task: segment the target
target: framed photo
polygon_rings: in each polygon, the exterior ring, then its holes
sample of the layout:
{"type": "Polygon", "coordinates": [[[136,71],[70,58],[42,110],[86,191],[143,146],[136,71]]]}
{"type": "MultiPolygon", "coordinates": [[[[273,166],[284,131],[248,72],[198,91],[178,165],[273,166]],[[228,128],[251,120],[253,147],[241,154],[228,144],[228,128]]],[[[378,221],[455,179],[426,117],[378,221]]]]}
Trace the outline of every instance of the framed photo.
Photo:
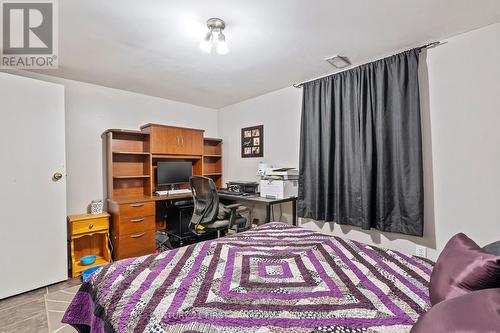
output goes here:
{"type": "Polygon", "coordinates": [[[264,134],[263,125],[258,125],[260,126],[256,126],[244,128],[241,129],[241,154],[242,158],[263,157],[263,139],[264,134]]]}

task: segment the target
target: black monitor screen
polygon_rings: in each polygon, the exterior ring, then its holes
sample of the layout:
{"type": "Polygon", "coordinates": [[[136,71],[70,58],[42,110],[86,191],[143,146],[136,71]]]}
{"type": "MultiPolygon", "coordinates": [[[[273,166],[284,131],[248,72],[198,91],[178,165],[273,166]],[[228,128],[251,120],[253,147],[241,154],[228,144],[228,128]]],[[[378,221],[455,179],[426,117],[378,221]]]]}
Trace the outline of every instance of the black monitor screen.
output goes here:
{"type": "Polygon", "coordinates": [[[158,185],[164,185],[180,183],[187,183],[192,175],[192,162],[188,161],[163,161],[157,163],[157,181],[158,185]]]}

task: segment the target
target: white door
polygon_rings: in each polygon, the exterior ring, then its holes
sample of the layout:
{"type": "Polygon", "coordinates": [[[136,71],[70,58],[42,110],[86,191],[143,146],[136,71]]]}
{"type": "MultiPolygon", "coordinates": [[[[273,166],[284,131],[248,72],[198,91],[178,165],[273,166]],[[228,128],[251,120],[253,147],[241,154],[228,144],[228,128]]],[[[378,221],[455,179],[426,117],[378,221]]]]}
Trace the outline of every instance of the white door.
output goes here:
{"type": "Polygon", "coordinates": [[[60,85],[4,73],[0,73],[0,299],[67,279],[66,210],[65,147],[64,87],[60,85]],[[53,179],[55,172],[64,176],[60,180],[53,179]]]}

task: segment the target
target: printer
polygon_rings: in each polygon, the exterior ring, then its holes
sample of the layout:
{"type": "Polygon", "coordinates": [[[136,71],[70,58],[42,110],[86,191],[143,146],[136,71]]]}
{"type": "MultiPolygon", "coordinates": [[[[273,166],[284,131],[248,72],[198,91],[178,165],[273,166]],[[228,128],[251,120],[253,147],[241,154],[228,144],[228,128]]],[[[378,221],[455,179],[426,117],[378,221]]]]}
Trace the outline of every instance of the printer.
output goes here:
{"type": "Polygon", "coordinates": [[[299,174],[297,169],[293,168],[266,168],[264,178],[271,178],[287,180],[298,180],[298,178],[299,174]]]}
{"type": "Polygon", "coordinates": [[[299,195],[298,194],[298,178],[299,174],[297,169],[293,168],[267,168],[265,173],[260,182],[260,196],[265,198],[282,199],[299,195]]]}

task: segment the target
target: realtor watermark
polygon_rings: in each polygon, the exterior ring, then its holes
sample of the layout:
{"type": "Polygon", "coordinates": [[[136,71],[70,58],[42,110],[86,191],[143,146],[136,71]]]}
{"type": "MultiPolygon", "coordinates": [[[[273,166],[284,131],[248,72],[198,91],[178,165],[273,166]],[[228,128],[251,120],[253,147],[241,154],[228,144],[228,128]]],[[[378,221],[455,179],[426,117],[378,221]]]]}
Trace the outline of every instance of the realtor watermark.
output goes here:
{"type": "Polygon", "coordinates": [[[0,28],[0,68],[5,69],[54,69],[58,67],[58,5],[57,0],[33,0],[29,1],[15,0],[0,0],[0,17],[1,21],[0,28]]]}

